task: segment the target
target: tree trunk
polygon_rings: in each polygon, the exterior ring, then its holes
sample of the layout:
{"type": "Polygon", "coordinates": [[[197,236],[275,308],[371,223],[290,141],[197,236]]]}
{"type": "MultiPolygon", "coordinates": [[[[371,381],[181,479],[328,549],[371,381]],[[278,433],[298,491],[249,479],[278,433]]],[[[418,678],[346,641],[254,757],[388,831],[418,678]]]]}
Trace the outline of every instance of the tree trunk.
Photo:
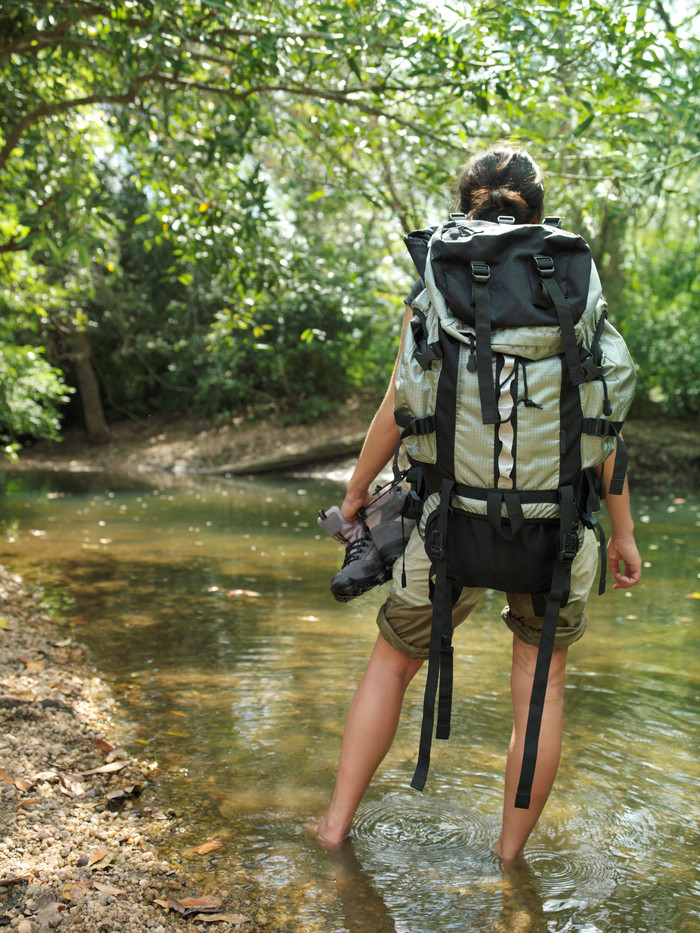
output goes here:
{"type": "Polygon", "coordinates": [[[93,443],[102,444],[110,441],[111,435],[105,417],[97,378],[91,360],[91,350],[87,334],[83,331],[72,329],[71,336],[72,351],[70,357],[75,370],[88,439],[93,443]]]}

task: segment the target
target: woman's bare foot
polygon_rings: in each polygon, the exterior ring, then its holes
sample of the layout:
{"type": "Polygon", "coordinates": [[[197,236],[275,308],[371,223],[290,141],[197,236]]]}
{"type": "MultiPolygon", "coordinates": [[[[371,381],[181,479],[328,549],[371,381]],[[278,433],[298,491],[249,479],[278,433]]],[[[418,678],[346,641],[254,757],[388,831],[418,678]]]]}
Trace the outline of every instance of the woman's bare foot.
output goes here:
{"type": "Polygon", "coordinates": [[[326,849],[331,850],[337,849],[349,835],[348,830],[340,830],[331,825],[327,815],[326,815],[312,827],[316,836],[320,842],[326,849]]]}

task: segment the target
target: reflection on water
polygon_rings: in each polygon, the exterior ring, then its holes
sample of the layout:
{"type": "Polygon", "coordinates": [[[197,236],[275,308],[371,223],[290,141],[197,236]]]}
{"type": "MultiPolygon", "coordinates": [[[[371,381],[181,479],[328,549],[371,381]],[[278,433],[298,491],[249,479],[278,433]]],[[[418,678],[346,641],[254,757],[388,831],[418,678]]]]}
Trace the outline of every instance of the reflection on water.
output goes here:
{"type": "Polygon", "coordinates": [[[421,676],[409,693],[397,740],[358,813],[352,842],[333,855],[322,851],[305,828],[329,799],[346,709],[375,637],[374,617],[382,595],[377,590],[343,606],[334,602],[327,588],[342,552],[316,530],[315,511],[338,500],[341,486],[328,482],[210,481],[157,488],[86,475],[0,476],[0,562],[41,583],[47,598],[94,654],[97,667],[108,677],[133,727],[133,750],[160,761],[168,801],[198,816],[191,832],[172,841],[166,855],[228,887],[248,876],[273,893],[275,906],[264,909],[274,933],[433,933],[575,931],[579,933],[688,933],[700,928],[699,831],[700,668],[698,502],[663,499],[637,503],[639,540],[647,575],[639,589],[590,599],[588,634],[570,651],[564,757],[550,805],[528,848],[527,862],[504,872],[491,850],[500,822],[502,768],[510,731],[509,635],[499,620],[502,596],[490,593],[456,638],[455,728],[449,743],[438,743],[425,794],[410,791],[422,708],[421,676]],[[193,855],[193,847],[213,837],[226,845],[204,857],[193,855]]]}

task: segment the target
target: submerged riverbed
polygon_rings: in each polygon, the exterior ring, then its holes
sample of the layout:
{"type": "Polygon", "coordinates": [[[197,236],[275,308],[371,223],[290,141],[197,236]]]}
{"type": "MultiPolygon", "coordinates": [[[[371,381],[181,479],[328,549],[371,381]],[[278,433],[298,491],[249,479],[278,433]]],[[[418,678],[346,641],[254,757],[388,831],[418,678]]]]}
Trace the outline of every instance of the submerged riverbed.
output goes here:
{"type": "Polygon", "coordinates": [[[636,499],[637,528],[646,574],[638,589],[590,598],[588,633],[570,652],[564,756],[552,800],[528,848],[528,866],[505,876],[489,850],[498,830],[503,762],[510,729],[508,680],[510,636],[498,618],[504,597],[491,593],[457,635],[455,723],[451,742],[435,747],[430,779],[423,795],[409,789],[419,733],[423,679],[420,674],[410,692],[396,743],[358,813],[352,846],[331,857],[316,845],[305,826],[322,811],[330,794],[346,709],[376,635],[374,619],[382,594],[376,590],[346,605],[334,603],[327,586],[342,557],[340,547],[317,532],[315,511],[339,500],[342,486],[328,481],[205,481],[161,488],[92,474],[4,475],[0,503],[0,562],[42,586],[48,604],[86,645],[132,724],[133,749],[160,761],[168,803],[191,813],[189,830],[167,844],[165,856],[204,876],[225,879],[244,867],[275,893],[278,913],[270,918],[272,931],[339,933],[464,933],[471,930],[687,933],[700,927],[699,832],[700,673],[698,499],[636,499]],[[204,859],[191,859],[192,847],[210,839],[224,843],[204,859]]]}

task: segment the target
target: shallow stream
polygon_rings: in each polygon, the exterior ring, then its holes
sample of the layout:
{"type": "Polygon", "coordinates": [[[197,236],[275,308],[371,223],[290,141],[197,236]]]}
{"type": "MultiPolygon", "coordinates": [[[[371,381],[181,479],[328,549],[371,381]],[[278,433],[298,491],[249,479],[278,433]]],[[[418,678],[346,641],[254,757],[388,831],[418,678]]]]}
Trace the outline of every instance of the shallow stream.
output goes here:
{"type": "Polygon", "coordinates": [[[430,778],[423,794],[410,790],[420,724],[423,678],[420,674],[409,692],[397,740],[358,812],[352,845],[333,857],[317,846],[305,826],[322,812],[330,795],[346,710],[376,635],[374,620],[382,594],[376,590],[344,606],[333,601],[327,586],[342,557],[340,546],[317,533],[316,510],[339,501],[342,486],[331,481],[173,480],[159,487],[92,474],[0,474],[0,562],[42,586],[48,602],[92,652],[96,668],[112,687],[133,727],[132,753],[160,762],[164,799],[192,815],[192,830],[170,842],[163,856],[181,861],[187,869],[230,889],[248,874],[270,894],[260,906],[273,933],[541,933],[696,933],[700,928],[700,500],[637,499],[635,506],[645,577],[638,589],[590,598],[588,633],[569,653],[564,755],[552,799],[527,849],[528,865],[504,874],[490,851],[499,827],[504,757],[510,733],[509,634],[498,618],[504,597],[490,592],[456,638],[456,695],[452,739],[434,748],[430,778]],[[225,844],[206,856],[194,855],[194,847],[213,838],[225,844]]]}

